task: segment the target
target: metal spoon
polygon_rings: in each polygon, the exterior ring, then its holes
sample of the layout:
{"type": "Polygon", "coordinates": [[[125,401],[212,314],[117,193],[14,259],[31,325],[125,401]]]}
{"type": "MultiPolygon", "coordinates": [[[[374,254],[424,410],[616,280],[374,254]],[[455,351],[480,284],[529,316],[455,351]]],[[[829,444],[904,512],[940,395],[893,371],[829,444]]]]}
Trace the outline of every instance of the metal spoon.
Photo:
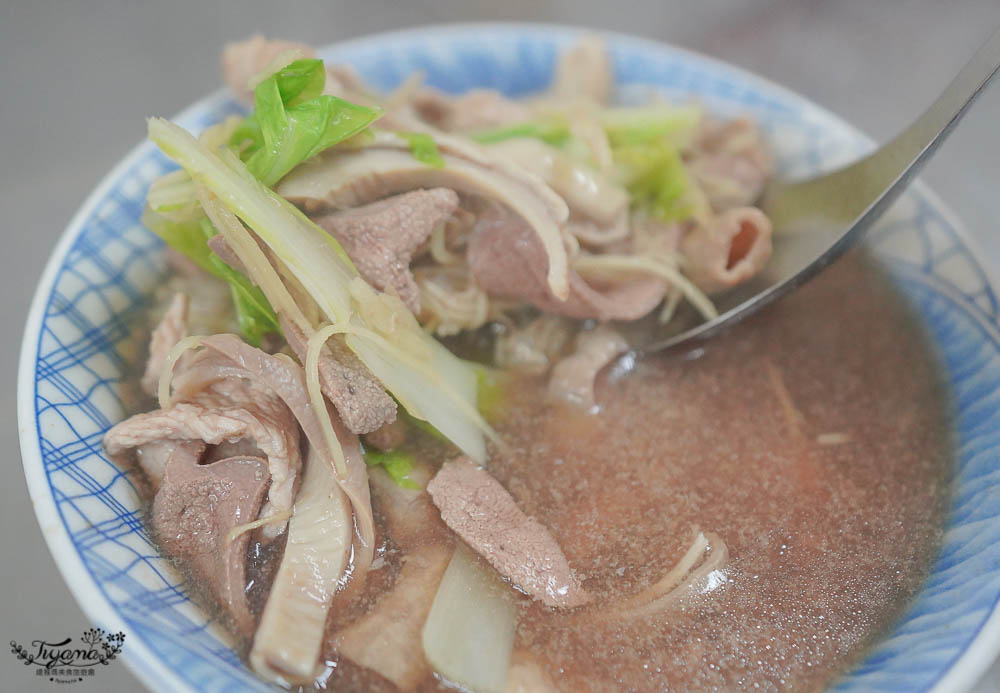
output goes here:
{"type": "Polygon", "coordinates": [[[764,192],[761,206],[774,222],[773,254],[764,270],[751,281],[714,299],[720,316],[675,335],[635,346],[645,352],[656,351],[712,336],[800,286],[834,261],[862,235],[886,210],[959,121],[973,101],[1000,69],[1000,30],[997,30],[979,49],[929,108],[903,132],[870,154],[838,170],[801,181],[773,181],[764,192]]]}

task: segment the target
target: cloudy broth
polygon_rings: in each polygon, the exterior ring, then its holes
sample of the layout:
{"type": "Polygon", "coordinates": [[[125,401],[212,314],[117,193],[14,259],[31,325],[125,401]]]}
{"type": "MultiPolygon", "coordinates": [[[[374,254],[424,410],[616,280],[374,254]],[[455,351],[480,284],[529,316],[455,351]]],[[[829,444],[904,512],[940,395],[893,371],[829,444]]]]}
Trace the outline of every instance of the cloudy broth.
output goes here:
{"type": "MultiPolygon", "coordinates": [[[[551,530],[594,602],[582,612],[552,610],[521,596],[515,652],[530,655],[558,691],[820,690],[861,658],[874,640],[892,626],[924,580],[941,538],[952,455],[948,404],[936,359],[920,323],[875,264],[855,253],[794,295],[721,337],[687,353],[650,356],[604,369],[596,385],[599,412],[583,413],[547,402],[544,378],[514,378],[508,385],[497,427],[510,447],[492,455],[488,470],[511,492],[520,507],[551,530]],[[614,604],[658,581],[684,555],[698,530],[718,534],[728,547],[728,561],[696,590],[649,615],[625,618],[615,615],[614,604]]],[[[334,599],[325,651],[329,667],[318,686],[330,690],[395,690],[389,682],[336,656],[337,631],[379,600],[393,585],[403,558],[390,534],[379,537],[383,568],[372,570],[360,596],[350,590],[334,599]]],[[[410,449],[434,468],[448,455],[442,446],[425,438],[410,449]]],[[[428,675],[419,690],[447,690],[438,679],[428,675]]],[[[427,542],[441,542],[443,526],[427,542]]]]}
{"type": "Polygon", "coordinates": [[[606,600],[642,590],[673,566],[691,543],[693,528],[718,533],[729,549],[728,566],[700,594],[646,619],[581,626],[570,618],[533,605],[524,610],[518,644],[532,652],[564,690],[818,689],[860,657],[867,646],[895,620],[923,581],[940,540],[951,457],[948,409],[936,361],[921,327],[877,267],[860,256],[852,256],[788,299],[725,336],[686,354],[644,358],[627,374],[609,368],[597,383],[598,415],[582,415],[541,405],[537,383],[522,382],[502,430],[515,449],[489,465],[526,511],[551,529],[588,590],[606,600]]]}

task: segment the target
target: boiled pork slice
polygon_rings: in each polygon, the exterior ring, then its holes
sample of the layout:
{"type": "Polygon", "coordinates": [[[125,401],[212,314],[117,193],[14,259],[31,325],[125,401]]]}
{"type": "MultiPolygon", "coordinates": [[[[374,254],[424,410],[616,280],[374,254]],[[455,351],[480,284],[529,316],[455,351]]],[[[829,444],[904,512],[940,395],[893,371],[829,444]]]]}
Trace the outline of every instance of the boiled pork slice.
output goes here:
{"type": "Polygon", "coordinates": [[[161,373],[167,357],[172,348],[188,334],[188,314],[189,302],[186,294],[178,292],[173,297],[166,312],[152,332],[150,340],[149,354],[145,370],[141,380],[142,389],[151,396],[155,397],[161,373]]]}
{"type": "Polygon", "coordinates": [[[627,342],[617,331],[603,324],[592,330],[580,333],[576,341],[576,350],[570,355],[565,357],[554,366],[550,377],[548,389],[552,397],[589,411],[597,405],[594,390],[597,374],[619,356],[630,349],[627,342]]]}
{"type": "Polygon", "coordinates": [[[459,199],[454,191],[444,188],[417,190],[389,197],[363,206],[314,217],[314,221],[337,239],[366,281],[380,291],[394,292],[415,315],[420,313],[420,297],[418,288],[409,266],[414,253],[429,237],[436,226],[445,222],[458,207],[459,199]]]}
{"type": "Polygon", "coordinates": [[[546,282],[546,258],[542,246],[521,220],[501,209],[494,208],[482,214],[468,245],[467,260],[473,280],[490,295],[519,300],[531,304],[545,312],[580,319],[616,320],[631,321],[645,316],[663,300],[667,287],[666,282],[656,277],[640,277],[604,287],[592,285],[571,269],[568,280],[570,291],[566,301],[559,301],[551,292],[546,282]]]}

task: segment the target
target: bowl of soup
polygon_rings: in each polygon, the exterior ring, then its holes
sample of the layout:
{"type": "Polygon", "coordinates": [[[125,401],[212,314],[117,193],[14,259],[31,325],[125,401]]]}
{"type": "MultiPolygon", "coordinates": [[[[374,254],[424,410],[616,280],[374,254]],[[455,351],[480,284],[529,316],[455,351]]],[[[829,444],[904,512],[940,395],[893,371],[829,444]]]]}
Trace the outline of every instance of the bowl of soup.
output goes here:
{"type": "Polygon", "coordinates": [[[716,339],[660,355],[629,351],[628,334],[706,315],[712,295],[766,260],[769,226],[751,206],[760,175],[803,176],[847,162],[873,145],[850,125],[788,90],[718,61],[654,42],[614,34],[599,37],[604,62],[591,63],[596,37],[557,26],[470,24],[370,36],[317,51],[333,89],[310,82],[317,63],[294,44],[248,43],[269,57],[243,77],[254,106],[220,91],[150,130],[156,141],[138,146],[94,191],[59,241],[39,285],[24,334],[18,395],[23,462],[36,513],[66,583],[96,626],[126,633],[125,660],[151,690],[269,690],[273,685],[338,690],[824,690],[963,690],[977,679],[1000,650],[1000,471],[995,428],[1000,392],[997,285],[951,211],[918,182],[853,251],[801,290],[716,339]],[[291,168],[267,151],[307,140],[299,126],[336,107],[342,143],[291,168]],[[336,237],[330,268],[345,256],[344,299],[309,282],[325,249],[301,250],[319,227],[336,237]],[[322,370],[327,347],[343,365],[361,362],[385,387],[380,406],[357,405],[369,381],[322,370]],[[427,229],[399,258],[385,248],[421,222],[427,229]],[[179,232],[203,233],[198,249],[178,259],[179,232]],[[700,192],[680,194],[669,167],[683,167],[700,192]],[[268,229],[297,224],[302,235],[283,245],[268,229]],[[147,369],[147,354],[159,350],[172,375],[147,369]],[[732,221],[721,259],[710,252],[723,226],[732,221]],[[284,131],[264,122],[280,100],[284,131]],[[548,253],[537,272],[527,247],[548,253]],[[257,193],[286,200],[255,207],[257,193]],[[653,224],[648,246],[634,237],[653,224]],[[382,425],[389,408],[400,425],[382,425]]]}

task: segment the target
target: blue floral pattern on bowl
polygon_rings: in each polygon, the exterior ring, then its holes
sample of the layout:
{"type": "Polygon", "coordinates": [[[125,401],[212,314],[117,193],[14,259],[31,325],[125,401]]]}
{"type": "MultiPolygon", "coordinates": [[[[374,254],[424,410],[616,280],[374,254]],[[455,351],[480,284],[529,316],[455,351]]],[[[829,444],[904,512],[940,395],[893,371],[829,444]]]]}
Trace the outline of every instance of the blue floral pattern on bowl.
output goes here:
{"type": "MultiPolygon", "coordinates": [[[[67,582],[95,625],[129,633],[125,659],[146,684],[158,691],[225,691],[270,690],[243,666],[223,632],[191,603],[176,572],[157,552],[144,528],[138,494],[127,477],[102,454],[102,434],[126,414],[121,387],[139,353],[131,319],[166,273],[161,243],[139,223],[148,183],[171,167],[148,143],[137,148],[93,194],[67,230],[44,275],[29,318],[22,356],[19,400],[25,470],[40,523],[67,582]]],[[[946,209],[921,186],[914,187],[867,239],[929,325],[946,368],[957,415],[958,452],[953,506],[944,544],[925,588],[896,627],[854,670],[833,684],[837,691],[950,689],[970,684],[992,659],[1000,637],[1000,435],[1000,337],[995,286],[946,209]]],[[[848,160],[872,144],[837,118],[790,92],[733,67],[657,43],[612,34],[609,39],[623,99],[654,87],[674,98],[696,97],[717,113],[750,113],[762,123],[785,175],[803,174],[848,160]]],[[[548,26],[486,25],[443,27],[363,38],[322,51],[325,59],[353,64],[372,85],[389,90],[415,69],[424,70],[429,84],[452,92],[485,85],[516,95],[537,91],[549,82],[557,51],[579,33],[574,30],[548,26]]],[[[183,126],[197,130],[240,108],[221,92],[196,104],[178,117],[183,126]]]]}

